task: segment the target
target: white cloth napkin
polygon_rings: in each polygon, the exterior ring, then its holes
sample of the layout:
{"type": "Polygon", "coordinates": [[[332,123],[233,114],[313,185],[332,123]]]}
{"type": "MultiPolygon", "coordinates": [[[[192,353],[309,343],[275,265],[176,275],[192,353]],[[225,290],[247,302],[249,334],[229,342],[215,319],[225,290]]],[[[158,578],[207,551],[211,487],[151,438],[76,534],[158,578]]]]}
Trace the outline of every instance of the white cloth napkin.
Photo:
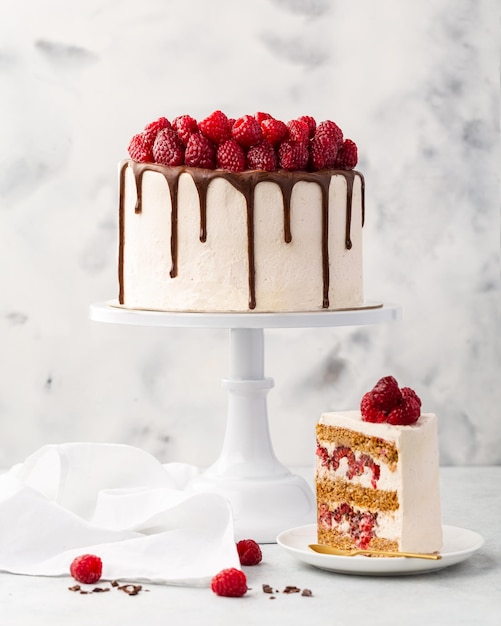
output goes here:
{"type": "Polygon", "coordinates": [[[240,567],[234,540],[233,523],[229,504],[221,495],[206,493],[189,493],[184,490],[190,478],[199,472],[195,467],[176,463],[163,465],[146,452],[131,446],[116,444],[71,443],[45,446],[0,477],[0,570],[18,574],[56,576],[69,574],[69,566],[74,557],[86,553],[97,554],[103,561],[103,578],[121,580],[199,586],[209,584],[211,577],[225,567],[240,567]]]}

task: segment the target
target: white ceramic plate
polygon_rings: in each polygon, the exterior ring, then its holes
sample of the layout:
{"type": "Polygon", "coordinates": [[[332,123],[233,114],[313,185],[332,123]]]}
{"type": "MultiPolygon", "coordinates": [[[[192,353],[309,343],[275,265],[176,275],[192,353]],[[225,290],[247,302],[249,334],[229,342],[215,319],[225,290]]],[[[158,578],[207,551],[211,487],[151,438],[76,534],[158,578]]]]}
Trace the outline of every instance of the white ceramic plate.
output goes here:
{"type": "Polygon", "coordinates": [[[480,535],[470,530],[449,526],[443,526],[443,547],[441,551],[442,558],[438,560],[431,560],[415,558],[383,557],[373,558],[362,556],[356,556],[352,557],[329,555],[317,553],[308,548],[309,544],[317,542],[316,531],[316,523],[287,530],[281,533],[277,538],[277,543],[298,560],[324,570],[340,573],[362,575],[386,576],[425,573],[443,569],[461,562],[468,558],[483,545],[484,541],[480,535]]]}

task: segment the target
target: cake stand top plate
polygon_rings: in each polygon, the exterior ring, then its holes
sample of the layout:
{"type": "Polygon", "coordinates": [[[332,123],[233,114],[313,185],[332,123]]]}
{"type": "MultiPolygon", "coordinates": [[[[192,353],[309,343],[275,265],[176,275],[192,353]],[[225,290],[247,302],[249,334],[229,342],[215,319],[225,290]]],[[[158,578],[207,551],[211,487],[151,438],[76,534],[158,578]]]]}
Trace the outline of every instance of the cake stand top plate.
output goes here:
{"type": "Polygon", "coordinates": [[[401,307],[394,304],[388,304],[368,303],[363,307],[355,309],[331,311],[276,313],[210,313],[188,312],[165,312],[145,310],[131,309],[120,306],[116,301],[91,304],[89,314],[91,320],[102,322],[146,326],[198,328],[279,328],[330,327],[377,324],[394,321],[401,319],[401,307]]]}

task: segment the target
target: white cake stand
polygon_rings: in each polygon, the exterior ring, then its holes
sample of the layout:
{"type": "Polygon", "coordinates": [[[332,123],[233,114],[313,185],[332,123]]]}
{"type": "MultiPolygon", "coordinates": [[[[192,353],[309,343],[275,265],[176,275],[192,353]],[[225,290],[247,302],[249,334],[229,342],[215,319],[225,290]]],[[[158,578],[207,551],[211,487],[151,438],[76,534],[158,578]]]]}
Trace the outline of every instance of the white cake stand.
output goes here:
{"type": "Polygon", "coordinates": [[[401,308],[395,305],[371,305],[356,310],[274,314],[262,313],[194,313],[160,312],[126,309],[112,303],[97,303],[90,306],[90,318],[96,321],[120,324],[166,327],[205,328],[229,328],[230,369],[228,378],[222,381],[228,395],[227,424],[221,452],[215,463],[190,483],[188,490],[217,492],[225,496],[232,506],[235,528],[235,539],[252,538],[261,543],[275,542],[277,535],[286,528],[315,522],[315,499],[312,491],[304,479],[291,473],[275,456],[269,432],[267,408],[267,393],[273,386],[273,379],[264,376],[264,328],[333,327],[378,324],[401,319],[401,308]]]}

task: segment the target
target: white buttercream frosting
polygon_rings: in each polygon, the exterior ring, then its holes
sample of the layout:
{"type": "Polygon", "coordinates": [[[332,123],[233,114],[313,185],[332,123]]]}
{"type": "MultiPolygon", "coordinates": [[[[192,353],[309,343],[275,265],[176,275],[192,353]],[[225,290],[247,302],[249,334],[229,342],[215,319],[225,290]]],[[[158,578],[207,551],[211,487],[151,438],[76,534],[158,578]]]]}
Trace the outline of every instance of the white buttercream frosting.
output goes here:
{"type": "MultiPolygon", "coordinates": [[[[213,177],[207,188],[206,241],[200,241],[200,197],[189,168],[179,176],[177,212],[177,276],[171,277],[172,211],[171,193],[165,176],[159,171],[144,171],[140,191],[143,210],[136,212],[137,182],[131,167],[126,167],[123,189],[123,233],[122,237],[124,306],[177,311],[249,311],[249,229],[246,200],[242,192],[224,177],[213,177]]],[[[290,217],[291,242],[284,240],[284,200],[279,186],[275,182],[259,181],[254,189],[253,232],[255,271],[256,312],[314,311],[323,309],[324,270],[322,193],[319,183],[298,180],[292,189],[290,217]]],[[[351,209],[350,248],[346,246],[347,198],[347,179],[340,173],[331,177],[328,193],[328,300],[330,309],[355,308],[363,305],[362,260],[362,178],[354,174],[351,209]]]]}

